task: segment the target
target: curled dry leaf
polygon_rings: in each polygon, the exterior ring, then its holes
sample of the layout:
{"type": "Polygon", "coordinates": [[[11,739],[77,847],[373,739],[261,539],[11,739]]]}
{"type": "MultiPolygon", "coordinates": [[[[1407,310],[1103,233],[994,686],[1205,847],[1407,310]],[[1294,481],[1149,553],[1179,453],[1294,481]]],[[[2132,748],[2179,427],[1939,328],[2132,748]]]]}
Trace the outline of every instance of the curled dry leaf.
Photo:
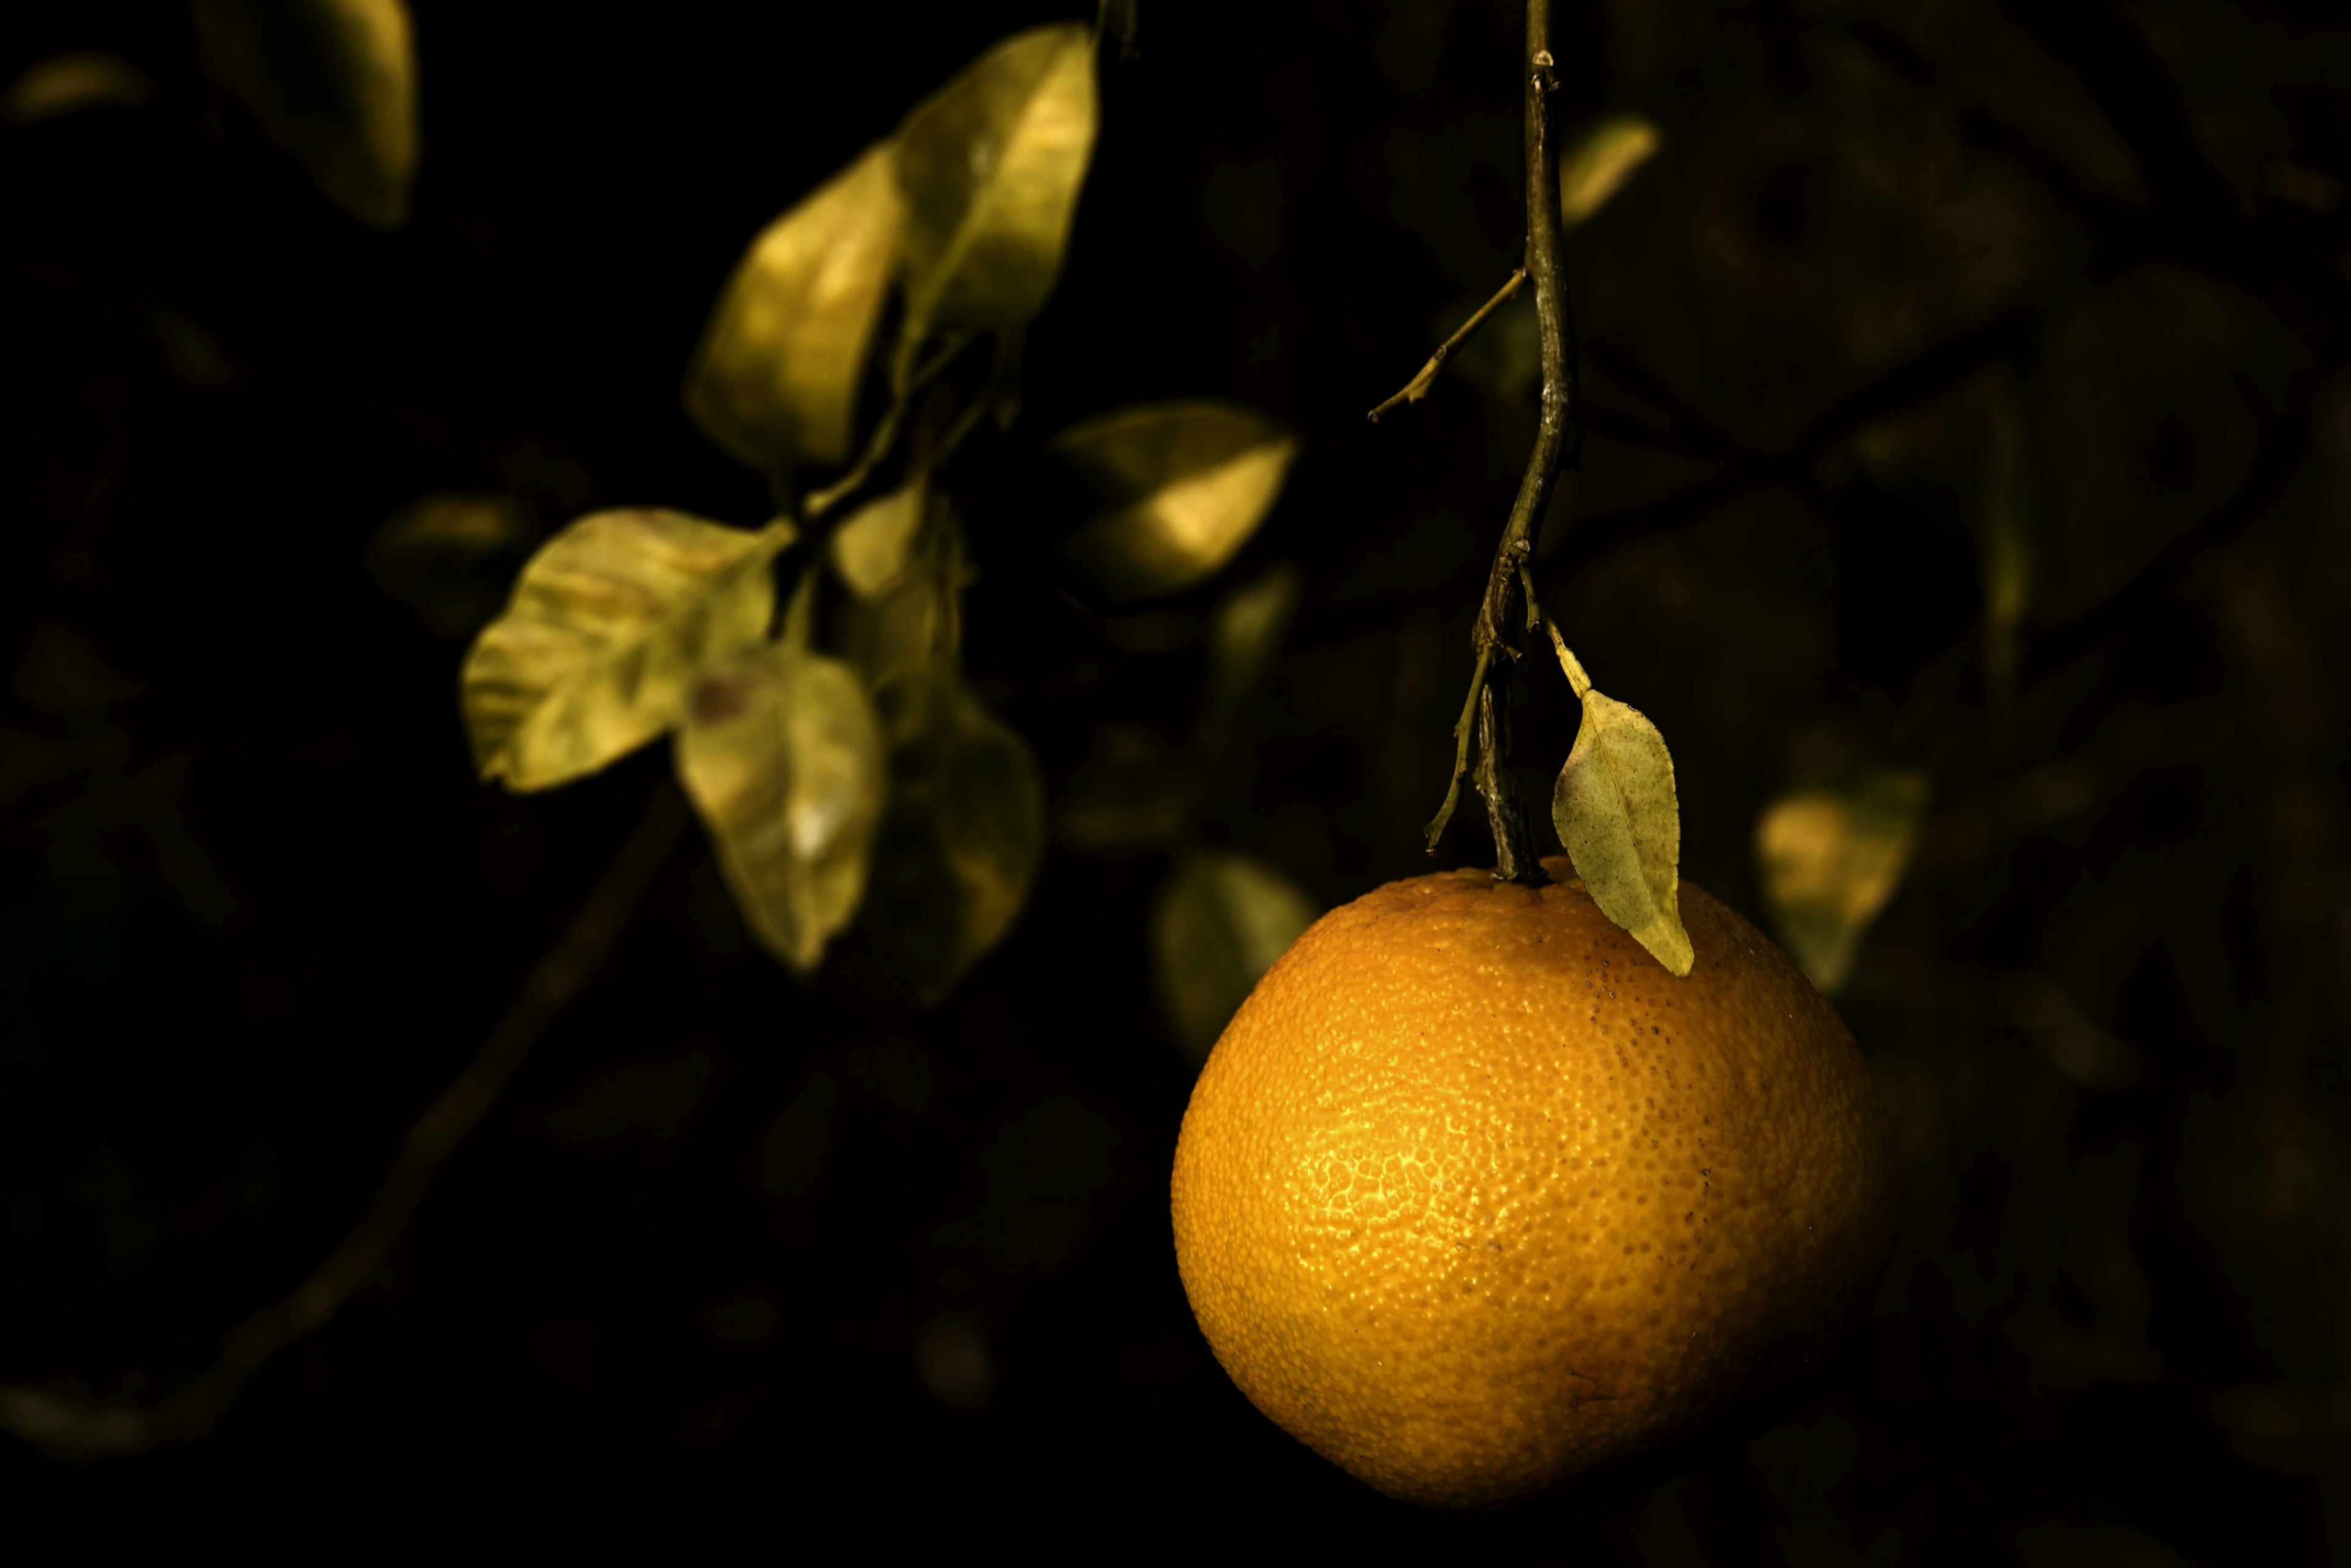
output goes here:
{"type": "Polygon", "coordinates": [[[888,747],[890,798],[875,849],[872,882],[862,923],[874,948],[918,1002],[937,1001],[1005,935],[1026,898],[1044,851],[1044,789],[1032,754],[1021,737],[988,712],[949,664],[939,662],[888,682],[874,696],[888,747]]]}
{"type": "Polygon", "coordinates": [[[829,939],[854,916],[862,895],[883,792],[883,743],[872,706],[853,670],[838,660],[779,643],[760,646],[696,681],[676,746],[680,779],[713,837],[724,873],[754,934],[780,960],[802,974],[815,967],[829,939]]]}
{"type": "Polygon", "coordinates": [[[684,403],[696,423],[724,451],[762,472],[775,472],[795,460],[828,465],[844,462],[852,450],[859,381],[898,260],[905,214],[894,176],[892,143],[878,142],[841,172],[776,220],[754,241],[723,291],[688,373],[684,403]]]}
{"type": "Polygon", "coordinates": [[[82,50],[49,57],[25,68],[0,97],[0,118],[20,127],[98,107],[140,107],[149,100],[153,88],[145,72],[116,56],[82,50]]]}
{"type": "Polygon", "coordinates": [[[1061,544],[1063,564],[1107,600],[1128,601],[1178,591],[1206,579],[1230,559],[1270,510],[1298,450],[1294,437],[1252,409],[1216,402],[1190,401],[1134,406],[1074,426],[1054,438],[1049,448],[1091,493],[1095,513],[1061,544]]]}
{"type": "Polygon", "coordinates": [[[1170,1030],[1186,1054],[1195,1061],[1205,1061],[1223,1030],[1259,978],[1321,914],[1314,903],[1282,873],[1243,853],[1199,851],[1184,857],[1161,889],[1152,912],[1150,936],[1155,977],[1170,1030]]]}
{"type": "Polygon", "coordinates": [[[1834,994],[1849,977],[1862,937],[1894,894],[1911,856],[1928,794],[1927,776],[1913,772],[1887,771],[1870,774],[1843,788],[1796,790],[1771,802],[1758,821],[1755,843],[1762,896],[1774,925],[1797,963],[1823,994],[1834,994]]]}
{"type": "Polygon", "coordinates": [[[1660,136],[1653,123],[1635,115],[1607,119],[1593,127],[1563,155],[1561,162],[1562,214],[1571,228],[1591,218],[1660,147],[1660,136]]]}
{"type": "Polygon", "coordinates": [[[1056,281],[1098,124],[1092,31],[1079,24],[1036,28],[1004,40],[907,116],[899,133],[896,170],[908,211],[905,259],[909,345],[935,329],[985,330],[1019,326],[1041,309],[1056,281]]]}
{"type": "Polygon", "coordinates": [[[840,576],[862,600],[873,600],[893,586],[907,570],[924,518],[929,486],[918,476],[904,486],[865,505],[835,531],[830,544],[831,558],[840,576]]]}
{"type": "Polygon", "coordinates": [[[1687,976],[1694,962],[1694,951],[1678,913],[1678,807],[1671,758],[1660,733],[1642,713],[1593,689],[1552,628],[1552,637],[1583,706],[1578,734],[1554,788],[1552,821],[1577,873],[1598,907],[1676,976],[1687,976]]]}
{"type": "Polygon", "coordinates": [[[536,553],[523,570],[506,610],[474,643],[461,673],[461,703],[478,769],[517,791],[547,789],[595,771],[653,738],[680,719],[692,685],[700,673],[764,639],[774,614],[774,587],[768,563],[794,537],[788,522],[751,533],[663,509],[631,509],[594,513],[572,523],[536,553]]]}
{"type": "Polygon", "coordinates": [[[299,161],[319,188],[352,216],[376,228],[394,229],[405,223],[418,151],[416,66],[412,26],[403,0],[195,0],[194,17],[200,51],[206,71],[246,103],[266,137],[299,161]]]}

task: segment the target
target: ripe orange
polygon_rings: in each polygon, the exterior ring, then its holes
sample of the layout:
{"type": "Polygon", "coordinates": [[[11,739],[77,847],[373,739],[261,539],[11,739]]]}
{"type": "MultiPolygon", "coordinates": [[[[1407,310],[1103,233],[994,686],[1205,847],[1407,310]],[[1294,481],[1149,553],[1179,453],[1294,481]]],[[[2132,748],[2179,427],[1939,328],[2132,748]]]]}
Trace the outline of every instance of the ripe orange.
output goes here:
{"type": "Polygon", "coordinates": [[[1749,924],[1687,882],[1679,893],[1697,964],[1677,980],[1599,912],[1562,859],[1551,860],[1553,883],[1530,890],[1471,870],[1395,882],[1323,916],[1273,966],[1227,1028],[1196,1083],[1182,1128],[1171,1189],[1177,1261],[1193,1309],[1216,1356],[1260,1410],[1314,1449],[1391,1496],[1429,1504],[1488,1505],[1659,1463],[1768,1416],[1805,1379],[1883,1264],[1891,1229],[1895,1156],[1869,1072],[1841,1021],[1790,962],[1749,924]]]}

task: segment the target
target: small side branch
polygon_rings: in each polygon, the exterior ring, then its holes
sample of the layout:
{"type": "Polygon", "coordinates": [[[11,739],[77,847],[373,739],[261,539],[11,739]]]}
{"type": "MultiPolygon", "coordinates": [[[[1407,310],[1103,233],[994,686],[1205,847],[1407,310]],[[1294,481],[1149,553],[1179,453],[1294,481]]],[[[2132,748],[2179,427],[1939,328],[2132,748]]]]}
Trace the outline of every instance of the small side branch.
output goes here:
{"type": "Polygon", "coordinates": [[[362,1218],[289,1294],[244,1321],[229,1333],[213,1366],[162,1403],[145,1408],[106,1406],[22,1386],[0,1386],[0,1428],[59,1454],[89,1458],[128,1456],[205,1437],[235,1404],[253,1377],[283,1349],[323,1329],[381,1266],[442,1166],[485,1114],[553,1021],[602,962],[635,906],[676,843],[687,819],[684,800],[665,783],[649,803],[643,819],[555,946],[542,957],[472,1060],[411,1129],[362,1218]]]}
{"type": "Polygon", "coordinates": [[[1473,337],[1489,318],[1518,293],[1529,275],[1524,266],[1515,269],[1505,283],[1433,353],[1417,373],[1401,390],[1370,411],[1367,418],[1374,423],[1398,406],[1423,400],[1445,363],[1473,337]]]}

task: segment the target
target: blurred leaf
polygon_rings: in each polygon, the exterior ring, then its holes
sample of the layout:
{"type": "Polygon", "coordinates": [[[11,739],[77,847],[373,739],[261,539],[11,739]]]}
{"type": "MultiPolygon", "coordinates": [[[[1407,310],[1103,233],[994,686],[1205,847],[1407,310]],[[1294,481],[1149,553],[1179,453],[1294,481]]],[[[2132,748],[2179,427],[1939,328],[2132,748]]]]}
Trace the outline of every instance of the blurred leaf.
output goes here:
{"type": "Polygon", "coordinates": [[[730,528],[668,510],[631,509],[595,513],[573,522],[531,557],[505,611],[475,642],[461,674],[461,698],[478,769],[517,790],[545,789],[597,770],[678,723],[697,674],[765,638],[775,608],[769,561],[794,536],[780,519],[759,533],[730,528]]]}
{"type": "Polygon", "coordinates": [[[98,106],[142,107],[153,90],[145,72],[115,56],[95,52],[74,52],[49,57],[26,67],[9,86],[0,102],[0,117],[16,125],[29,125],[98,106]]]}
{"type": "Polygon", "coordinates": [[[891,587],[906,570],[925,516],[928,492],[927,484],[918,476],[898,489],[868,503],[839,528],[831,540],[831,559],[841,579],[862,599],[872,600],[891,587]]]}
{"type": "Polygon", "coordinates": [[[1804,789],[1782,796],[1767,808],[1758,821],[1755,841],[1761,893],[1775,927],[1798,964],[1823,994],[1834,994],[1848,977],[1863,935],[1893,895],[1912,853],[1928,789],[1925,774],[1880,770],[1845,788],[1804,789]]]}
{"type": "Polygon", "coordinates": [[[2024,622],[2031,607],[2033,571],[2032,524],[2032,490],[2023,420],[2012,382],[2003,375],[1991,380],[1989,456],[1984,476],[1980,540],[1980,567],[1983,598],[1987,697],[2000,732],[2005,733],[2011,709],[2024,622]]]}
{"type": "Polygon", "coordinates": [[[440,493],[423,496],[386,520],[371,536],[365,550],[368,569],[382,593],[413,612],[432,634],[451,639],[469,637],[499,611],[517,566],[538,539],[539,529],[528,514],[509,497],[478,494],[440,493]]]}
{"type": "Polygon", "coordinates": [[[1301,589],[1300,574],[1290,563],[1278,563],[1255,580],[1229,592],[1217,606],[1210,625],[1208,646],[1210,663],[1205,723],[1210,743],[1220,743],[1237,710],[1269,674],[1296,607],[1301,589]]]}
{"type": "Polygon", "coordinates": [[[1116,854],[1165,847],[1178,839],[1190,809],[1196,780],[1193,769],[1174,746],[1152,730],[1132,724],[1113,724],[1097,730],[1057,805],[1056,828],[1061,841],[1084,853],[1116,854]]]}
{"type": "Polygon", "coordinates": [[[831,465],[847,460],[853,442],[857,392],[867,353],[895,269],[906,217],[893,172],[893,146],[883,141],[777,220],[756,238],[721,295],[686,380],[687,412],[714,444],[764,474],[778,472],[795,459],[831,465]]]}
{"type": "Polygon", "coordinates": [[[1109,600],[1130,601],[1176,591],[1208,577],[1234,555],[1270,509],[1296,453],[1296,440],[1259,413],[1238,405],[1196,401],[1139,405],[1081,423],[1055,437],[1050,448],[1090,490],[1097,512],[1061,545],[1063,563],[1109,600]]]}
{"type": "Polygon", "coordinates": [[[1044,849],[1044,795],[1037,766],[1024,739],[988,712],[948,664],[937,663],[889,681],[875,696],[889,749],[890,797],[877,844],[863,925],[877,951],[919,1003],[937,1001],[1004,936],[1025,900],[1044,849]]]}
{"type": "Polygon", "coordinates": [[[53,716],[68,718],[99,714],[141,696],[145,690],[139,681],[118,667],[93,639],[69,623],[45,614],[34,620],[19,654],[11,683],[14,693],[28,709],[53,716]]]}
{"type": "Polygon", "coordinates": [[[1562,208],[1564,221],[1571,228],[1589,219],[1660,149],[1660,136],[1653,123],[1637,116],[1619,116],[1603,121],[1588,131],[1561,160],[1562,208]]]}
{"type": "Polygon", "coordinates": [[[882,740],[873,712],[852,669],[839,661],[781,644],[766,644],[696,681],[676,747],[680,777],[716,841],[721,866],[751,929],[773,954],[799,973],[814,968],[827,942],[853,917],[863,893],[883,790],[882,740]]]}
{"type": "Polygon", "coordinates": [[[854,600],[842,607],[841,636],[843,652],[863,674],[869,690],[876,690],[901,674],[925,668],[941,656],[952,657],[960,647],[960,595],[967,580],[960,530],[935,492],[928,527],[920,531],[910,562],[893,585],[871,600],[854,600]]]}
{"type": "Polygon", "coordinates": [[[418,152],[416,68],[410,19],[402,0],[195,0],[194,17],[200,51],[208,73],[246,103],[268,139],[298,158],[321,190],[356,219],[380,229],[395,229],[405,224],[418,152]]]}
{"type": "Polygon", "coordinates": [[[1082,24],[1066,24],[1023,32],[1001,42],[906,117],[900,132],[897,174],[909,213],[906,235],[907,344],[935,329],[998,330],[1023,324],[1041,308],[1056,280],[1098,124],[1092,37],[1082,24]]]}
{"type": "Polygon", "coordinates": [[[1185,855],[1159,893],[1151,917],[1151,940],[1155,980],[1168,1025],[1187,1057],[1204,1061],[1223,1029],[1263,975],[1321,913],[1310,898],[1280,873],[1249,856],[1226,852],[1201,852],[1185,855]]]}
{"type": "Polygon", "coordinates": [[[1679,831],[1677,799],[1670,754],[1655,725],[1636,710],[1595,690],[1552,625],[1553,643],[1583,706],[1578,734],[1554,788],[1552,820],[1577,873],[1598,907],[1677,977],[1689,974],[1695,956],[1677,908],[1679,831]]]}

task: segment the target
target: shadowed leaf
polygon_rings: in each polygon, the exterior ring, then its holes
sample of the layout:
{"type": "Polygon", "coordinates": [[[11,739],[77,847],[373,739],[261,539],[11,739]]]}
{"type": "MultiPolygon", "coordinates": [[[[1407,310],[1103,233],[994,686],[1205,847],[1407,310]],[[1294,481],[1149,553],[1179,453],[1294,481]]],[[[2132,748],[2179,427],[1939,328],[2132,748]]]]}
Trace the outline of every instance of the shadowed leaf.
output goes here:
{"type": "Polygon", "coordinates": [[[1061,547],[1063,564],[1108,600],[1131,601],[1179,591],[1207,577],[1230,559],[1270,511],[1297,451],[1295,439],[1257,412],[1237,405],[1202,401],[1139,405],[1072,426],[1053,440],[1050,449],[1090,491],[1096,513],[1061,547]]]}
{"type": "Polygon", "coordinates": [[[697,681],[677,743],[677,763],[682,781],[715,840],[724,873],[751,929],[774,955],[799,973],[814,968],[827,943],[855,914],[863,893],[883,789],[882,741],[873,713],[852,669],[839,661],[779,643],[762,646],[697,681]]]}
{"type": "Polygon", "coordinates": [[[0,117],[16,125],[29,125],[95,107],[140,107],[152,97],[152,86],[145,72],[115,56],[94,52],[73,52],[50,57],[26,67],[0,98],[0,117]]]}
{"type": "Polygon", "coordinates": [[[893,146],[882,141],[768,226],[755,240],[721,294],[686,381],[685,405],[697,424],[722,450],[762,472],[774,472],[794,460],[830,465],[846,461],[853,441],[856,395],[871,341],[896,267],[905,214],[893,170],[893,146]]]}
{"type": "Polygon", "coordinates": [[[1296,568],[1286,562],[1277,564],[1256,580],[1232,591],[1217,606],[1208,634],[1209,667],[1207,721],[1211,741],[1220,740],[1238,708],[1270,672],[1298,601],[1301,583],[1296,568]]]}
{"type": "Polygon", "coordinates": [[[1586,133],[1561,160],[1562,212],[1567,226],[1573,227],[1593,216],[1661,146],[1657,129],[1646,119],[1628,115],[1604,120],[1586,133]]]}
{"type": "Polygon", "coordinates": [[[1849,975],[1864,934],[1895,893],[1911,855],[1928,794],[1928,779],[1919,773],[1887,771],[1869,775],[1846,788],[1801,790],[1782,797],[1768,806],[1757,823],[1755,844],[1761,893],[1775,926],[1797,963],[1825,995],[1837,991],[1849,975]]]}
{"type": "Polygon", "coordinates": [[[1092,37],[1082,25],[1068,24],[1027,31],[999,43],[944,89],[909,113],[900,131],[897,175],[909,211],[905,248],[909,345],[935,329],[982,330],[1019,327],[1040,309],[1056,280],[1098,124],[1092,37]]]}
{"type": "Polygon", "coordinates": [[[478,770],[517,790],[544,789],[592,772],[651,740],[679,720],[696,675],[763,638],[773,617],[774,590],[768,562],[794,536],[781,520],[758,532],[730,528],[668,510],[633,509],[594,513],[569,525],[531,557],[504,612],[474,643],[461,674],[461,700],[478,770]]]}
{"type": "Polygon", "coordinates": [[[830,546],[832,561],[841,577],[862,599],[872,600],[890,589],[907,570],[925,515],[929,488],[919,478],[862,507],[833,534],[830,546]]]}
{"type": "Polygon", "coordinates": [[[411,23],[403,0],[196,0],[194,14],[200,52],[208,73],[245,102],[267,138],[298,160],[320,189],[352,216],[376,228],[395,229],[405,224],[418,152],[416,67],[411,23]]]}
{"type": "Polygon", "coordinates": [[[2031,607],[2033,570],[2032,524],[2032,490],[2023,420],[2013,385],[2006,377],[1995,377],[1991,383],[1990,449],[1984,475],[1980,550],[1985,637],[1984,662],[1988,705],[2001,731],[2011,722],[2023,627],[2031,607]]]}
{"type": "Polygon", "coordinates": [[[966,576],[960,532],[950,511],[939,504],[929,507],[928,526],[919,529],[908,565],[891,586],[871,599],[853,600],[841,607],[841,650],[863,675],[869,690],[876,690],[901,674],[925,668],[941,656],[951,658],[960,647],[960,597],[966,576]]]}
{"type": "Polygon", "coordinates": [[[1224,852],[1202,852],[1185,856],[1162,888],[1152,911],[1150,933],[1155,977],[1168,1026],[1184,1052],[1195,1061],[1205,1061],[1220,1033],[1259,978],[1321,913],[1311,900],[1279,872],[1249,856],[1224,852]]]}
{"type": "Polygon", "coordinates": [[[469,637],[496,614],[507,595],[516,570],[541,533],[525,509],[506,496],[439,492],[418,498],[388,519],[370,537],[365,562],[380,589],[390,598],[412,610],[434,635],[455,639],[469,637]]]}
{"type": "Polygon", "coordinates": [[[863,925],[876,950],[919,1003],[935,1002],[1003,937],[1025,900],[1044,849],[1044,795],[1036,762],[1022,737],[987,711],[950,665],[941,663],[893,678],[876,695],[889,755],[890,797],[877,844],[863,925]]]}
{"type": "Polygon", "coordinates": [[[1056,832],[1061,841],[1083,852],[1112,855],[1166,847],[1181,835],[1197,782],[1194,764],[1165,738],[1144,726],[1114,723],[1095,732],[1065,789],[1056,800],[1056,832]]]}
{"type": "Polygon", "coordinates": [[[1578,875],[1599,908],[1677,977],[1688,975],[1695,956],[1677,908],[1679,831],[1677,800],[1670,755],[1656,727],[1640,712],[1593,689],[1553,628],[1551,634],[1583,706],[1578,734],[1554,788],[1552,821],[1578,875]]]}

